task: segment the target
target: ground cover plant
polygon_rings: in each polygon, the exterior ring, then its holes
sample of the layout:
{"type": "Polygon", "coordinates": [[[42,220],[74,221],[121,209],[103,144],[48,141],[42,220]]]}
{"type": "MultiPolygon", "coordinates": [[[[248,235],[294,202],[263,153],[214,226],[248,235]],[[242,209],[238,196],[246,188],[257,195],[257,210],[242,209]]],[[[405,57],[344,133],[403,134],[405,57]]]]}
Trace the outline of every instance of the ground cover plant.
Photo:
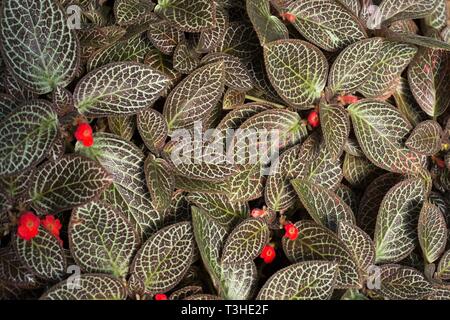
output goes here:
{"type": "Polygon", "coordinates": [[[448,25],[448,3],[444,0],[215,0],[1,0],[0,163],[0,299],[137,299],[141,300],[262,299],[450,299],[450,245],[448,235],[450,220],[450,29],[448,25]]]}

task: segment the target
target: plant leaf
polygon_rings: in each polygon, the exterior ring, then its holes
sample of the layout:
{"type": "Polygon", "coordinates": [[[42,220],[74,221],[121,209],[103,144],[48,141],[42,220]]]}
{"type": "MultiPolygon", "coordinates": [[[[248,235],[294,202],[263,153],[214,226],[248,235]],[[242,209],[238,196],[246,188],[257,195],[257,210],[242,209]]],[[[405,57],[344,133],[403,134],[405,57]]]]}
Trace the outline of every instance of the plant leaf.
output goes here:
{"type": "Polygon", "coordinates": [[[289,40],[280,40],[269,43],[264,46],[264,56],[267,73],[272,84],[280,96],[287,103],[291,106],[301,109],[310,109],[312,105],[321,95],[326,83],[328,67],[328,63],[324,55],[314,46],[304,41],[293,39],[289,40]]]}
{"type": "Polygon", "coordinates": [[[348,205],[333,192],[306,180],[298,179],[293,179],[291,183],[305,208],[316,223],[335,231],[340,221],[355,223],[355,218],[351,209],[348,205]]]}
{"type": "Polygon", "coordinates": [[[255,263],[252,261],[246,261],[237,263],[233,262],[229,264],[222,264],[221,283],[221,289],[220,289],[222,298],[226,300],[250,300],[257,285],[258,273],[255,263]]]}
{"type": "Polygon", "coordinates": [[[284,252],[290,261],[295,262],[311,260],[319,260],[334,261],[339,263],[339,270],[336,281],[335,288],[360,288],[360,276],[357,265],[351,253],[344,243],[330,230],[311,221],[302,220],[295,223],[295,226],[299,229],[299,234],[296,240],[290,240],[283,238],[282,243],[284,252]]]}
{"type": "Polygon", "coordinates": [[[0,123],[0,134],[3,138],[0,141],[0,176],[9,176],[20,173],[37,164],[45,157],[48,151],[56,140],[58,132],[58,120],[57,115],[52,109],[51,104],[43,100],[35,100],[28,103],[7,116],[0,123]]]}
{"type": "Polygon", "coordinates": [[[442,129],[437,121],[429,120],[419,123],[414,129],[414,130],[408,138],[405,144],[407,147],[416,152],[430,156],[435,154],[440,151],[441,147],[441,136],[443,133],[442,129]]]}
{"type": "Polygon", "coordinates": [[[437,271],[436,273],[438,278],[445,280],[449,280],[450,278],[450,250],[447,250],[442,256],[439,262],[437,271]]]}
{"type": "Polygon", "coordinates": [[[79,62],[79,45],[74,31],[69,28],[64,12],[54,0],[26,0],[22,1],[12,0],[5,0],[2,7],[1,34],[2,51],[6,64],[17,79],[24,83],[26,87],[38,94],[45,94],[50,92],[58,86],[66,87],[75,76],[79,62]]]}
{"type": "Polygon", "coordinates": [[[81,274],[76,284],[65,280],[49,289],[40,299],[43,300],[125,300],[127,297],[127,290],[119,279],[111,276],[100,274],[81,274]]]}
{"type": "Polygon", "coordinates": [[[175,49],[173,56],[173,68],[177,71],[184,74],[189,74],[199,66],[200,62],[200,57],[198,53],[194,50],[194,46],[193,41],[189,41],[184,39],[179,42],[175,49]]]}
{"type": "Polygon", "coordinates": [[[175,49],[178,43],[182,41],[184,37],[183,33],[174,27],[167,21],[161,21],[150,25],[147,33],[148,37],[154,46],[158,49],[163,53],[167,55],[171,55],[175,49]]]}
{"type": "Polygon", "coordinates": [[[35,171],[29,191],[29,195],[32,202],[32,206],[38,211],[55,213],[69,209],[87,203],[99,195],[111,182],[111,178],[103,168],[93,161],[77,155],[66,155],[55,161],[47,162],[35,171]]]}
{"type": "Polygon", "coordinates": [[[152,11],[154,7],[153,3],[143,0],[117,0],[114,4],[114,14],[117,24],[121,26],[127,26],[140,23],[144,21],[148,16],[153,14],[152,11]]]}
{"type": "Polygon", "coordinates": [[[147,186],[152,197],[155,206],[157,210],[163,210],[170,206],[171,199],[173,190],[174,190],[175,181],[168,163],[163,159],[157,158],[153,155],[149,154],[144,164],[144,168],[146,179],[147,186]]]}
{"type": "Polygon", "coordinates": [[[381,22],[385,25],[392,23],[393,21],[411,19],[416,19],[425,17],[429,15],[433,10],[435,6],[435,1],[421,0],[414,1],[406,0],[394,1],[396,0],[384,0],[379,7],[379,14],[381,18],[381,22]]]}
{"type": "Polygon", "coordinates": [[[132,138],[134,134],[136,127],[136,120],[134,116],[110,116],[112,117],[108,117],[108,126],[112,133],[113,133],[121,137],[126,140],[130,141],[132,138]]]}
{"type": "Polygon", "coordinates": [[[163,147],[167,138],[167,124],[163,116],[157,111],[153,109],[149,109],[138,113],[137,118],[137,127],[141,137],[143,141],[149,150],[155,154],[159,154],[163,147]]]}
{"type": "Polygon", "coordinates": [[[33,272],[28,269],[14,250],[15,249],[11,246],[0,248],[0,282],[8,285],[12,285],[19,288],[35,288],[40,285],[40,281],[33,272]]]}
{"type": "Polygon", "coordinates": [[[380,206],[375,232],[376,262],[380,263],[395,262],[400,261],[411,253],[415,246],[416,229],[417,217],[422,207],[426,191],[423,181],[419,179],[408,179],[397,184],[386,194],[380,206]]]}
{"type": "Polygon", "coordinates": [[[364,156],[360,157],[356,157],[350,154],[346,153],[344,160],[343,167],[343,174],[346,180],[349,182],[352,187],[361,187],[372,181],[374,177],[378,176],[383,171],[371,162],[364,156]]]}
{"type": "Polygon", "coordinates": [[[176,286],[184,276],[192,262],[194,251],[194,236],[192,226],[189,222],[181,222],[167,227],[160,230],[147,240],[135,256],[130,272],[131,272],[130,283],[136,281],[143,284],[143,288],[130,288],[139,292],[143,289],[146,294],[153,294],[161,292],[166,292],[176,286]]]}
{"type": "Polygon", "coordinates": [[[434,263],[441,255],[444,251],[446,246],[448,237],[447,226],[444,215],[437,206],[429,202],[425,202],[420,213],[418,224],[418,236],[423,255],[428,264],[434,263]]]}
{"type": "Polygon", "coordinates": [[[331,298],[338,273],[338,265],[336,262],[316,261],[308,261],[291,265],[278,271],[268,279],[260,291],[257,298],[259,300],[326,300],[331,298]]]}
{"type": "Polygon", "coordinates": [[[215,26],[209,29],[205,30],[201,32],[198,40],[197,49],[200,52],[211,52],[215,50],[220,44],[223,40],[229,24],[229,20],[227,12],[218,8],[216,10],[216,17],[215,26]]]}
{"type": "Polygon", "coordinates": [[[350,133],[350,120],[347,111],[342,106],[336,105],[320,104],[320,121],[325,142],[325,146],[330,153],[332,160],[337,160],[342,155],[343,149],[350,133]]]}
{"type": "Polygon", "coordinates": [[[311,42],[328,51],[335,51],[345,47],[359,40],[366,38],[366,34],[363,26],[353,14],[344,6],[338,2],[331,0],[308,0],[304,1],[293,1],[287,8],[287,12],[294,14],[296,18],[292,25],[307,39],[311,42]]]}
{"type": "Polygon", "coordinates": [[[71,253],[78,265],[87,272],[102,273],[112,274],[117,277],[121,278],[126,276],[133,256],[138,247],[139,243],[138,237],[133,227],[127,220],[123,214],[104,203],[99,201],[95,201],[74,209],[72,214],[69,226],[69,237],[71,253]]]}
{"type": "Polygon", "coordinates": [[[106,65],[89,73],[80,80],[75,88],[74,95],[75,104],[78,111],[86,116],[93,117],[116,115],[127,115],[136,113],[141,110],[152,105],[165,89],[169,81],[167,77],[150,67],[143,64],[128,62],[121,62],[106,65]]]}
{"type": "Polygon", "coordinates": [[[416,101],[411,91],[407,80],[402,77],[398,86],[393,94],[396,104],[399,110],[404,117],[414,126],[427,118],[427,116],[420,107],[416,101]]]}
{"type": "Polygon", "coordinates": [[[230,22],[223,38],[218,47],[213,52],[221,52],[230,54],[244,60],[248,60],[251,59],[259,47],[259,43],[256,34],[253,29],[251,25],[239,21],[230,22]]]}

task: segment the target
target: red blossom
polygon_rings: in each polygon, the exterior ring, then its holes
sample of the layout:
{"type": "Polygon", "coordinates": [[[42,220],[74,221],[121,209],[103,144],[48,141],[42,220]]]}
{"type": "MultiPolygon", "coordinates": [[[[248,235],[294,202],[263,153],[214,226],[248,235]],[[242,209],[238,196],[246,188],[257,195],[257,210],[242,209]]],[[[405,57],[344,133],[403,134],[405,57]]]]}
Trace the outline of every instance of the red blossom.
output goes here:
{"type": "Polygon", "coordinates": [[[263,249],[260,256],[264,261],[264,262],[268,264],[272,262],[275,259],[276,255],[275,249],[270,245],[266,245],[263,249]]]}
{"type": "Polygon", "coordinates": [[[310,112],[307,118],[307,120],[310,126],[314,128],[318,126],[319,126],[320,122],[319,116],[317,111],[314,110],[310,112]]]}
{"type": "Polygon", "coordinates": [[[355,103],[359,101],[359,98],[357,96],[351,95],[344,95],[339,97],[338,96],[338,101],[343,104],[345,105],[349,105],[355,103]]]}
{"type": "Polygon", "coordinates": [[[75,138],[83,144],[84,146],[89,147],[93,145],[93,135],[92,137],[93,132],[92,127],[87,123],[80,123],[77,128],[74,134],[75,138]]]}
{"type": "Polygon", "coordinates": [[[52,215],[46,215],[44,219],[42,219],[42,225],[53,235],[59,238],[60,232],[62,225],[59,219],[57,219],[52,215]]]}
{"type": "Polygon", "coordinates": [[[291,240],[293,240],[297,239],[298,235],[299,232],[297,227],[293,224],[291,223],[289,223],[284,226],[285,232],[284,238],[285,236],[291,240]]]}
{"type": "Polygon", "coordinates": [[[19,223],[17,231],[17,235],[24,240],[28,241],[32,239],[37,235],[39,230],[40,220],[33,212],[29,211],[22,214],[19,219],[19,223]]]}
{"type": "Polygon", "coordinates": [[[266,212],[264,209],[254,208],[253,210],[252,208],[251,215],[252,217],[256,218],[264,216],[266,212]]]}
{"type": "Polygon", "coordinates": [[[287,12],[285,13],[281,13],[280,15],[283,21],[286,21],[290,23],[294,23],[296,19],[296,15],[295,15],[291,13],[287,12]]]}
{"type": "Polygon", "coordinates": [[[154,300],[168,300],[168,299],[167,295],[162,293],[159,293],[154,296],[154,300]]]}

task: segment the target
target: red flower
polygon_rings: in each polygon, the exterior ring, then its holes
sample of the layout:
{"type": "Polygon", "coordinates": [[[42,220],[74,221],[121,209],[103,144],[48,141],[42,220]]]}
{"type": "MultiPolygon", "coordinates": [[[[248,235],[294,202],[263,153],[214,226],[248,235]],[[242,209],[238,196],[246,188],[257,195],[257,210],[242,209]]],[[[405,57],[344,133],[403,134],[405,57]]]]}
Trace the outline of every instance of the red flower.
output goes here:
{"type": "Polygon", "coordinates": [[[29,211],[22,214],[19,219],[19,225],[17,231],[17,235],[21,238],[28,241],[35,237],[38,233],[40,222],[39,218],[33,213],[33,212],[29,211]]]}
{"type": "Polygon", "coordinates": [[[359,101],[359,98],[357,96],[351,95],[344,95],[339,97],[338,96],[338,101],[341,103],[345,105],[347,105],[355,103],[359,101]]]}
{"type": "Polygon", "coordinates": [[[444,169],[446,166],[446,164],[444,160],[440,158],[436,157],[433,159],[435,163],[439,168],[444,169]]]}
{"type": "Polygon", "coordinates": [[[319,126],[320,120],[319,121],[319,116],[317,111],[314,110],[310,112],[307,119],[308,123],[314,128],[318,126],[319,126]]]}
{"type": "Polygon", "coordinates": [[[266,212],[264,209],[254,208],[253,210],[252,208],[251,215],[252,217],[256,218],[264,216],[266,212]]]}
{"type": "Polygon", "coordinates": [[[46,215],[44,219],[42,219],[42,225],[53,235],[59,238],[60,230],[62,226],[60,220],[55,218],[53,215],[46,215]]]}
{"type": "Polygon", "coordinates": [[[83,144],[84,146],[89,147],[93,145],[93,135],[92,137],[93,132],[92,127],[87,123],[82,123],[80,124],[79,124],[74,134],[75,138],[83,144]]]}
{"type": "Polygon", "coordinates": [[[283,21],[287,21],[287,22],[291,23],[295,22],[296,16],[294,14],[287,12],[285,13],[281,13],[280,15],[283,21]]]}
{"type": "Polygon", "coordinates": [[[154,296],[154,300],[168,300],[168,298],[165,294],[161,293],[159,293],[154,296]]]}
{"type": "Polygon", "coordinates": [[[298,236],[298,232],[299,233],[298,229],[294,224],[290,223],[289,223],[284,226],[285,232],[284,238],[285,236],[291,240],[295,240],[298,236]]]}
{"type": "Polygon", "coordinates": [[[271,245],[266,245],[263,249],[260,256],[264,261],[264,262],[268,264],[272,262],[275,258],[276,257],[276,253],[274,249],[271,245]]]}

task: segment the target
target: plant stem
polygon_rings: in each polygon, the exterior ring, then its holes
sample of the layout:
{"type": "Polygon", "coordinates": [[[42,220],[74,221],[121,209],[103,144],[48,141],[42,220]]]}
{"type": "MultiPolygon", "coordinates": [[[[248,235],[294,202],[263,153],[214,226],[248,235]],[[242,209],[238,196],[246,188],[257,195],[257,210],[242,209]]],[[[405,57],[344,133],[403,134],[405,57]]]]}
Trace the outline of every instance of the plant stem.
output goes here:
{"type": "Polygon", "coordinates": [[[286,106],[276,103],[272,102],[259,98],[250,95],[246,95],[245,98],[252,101],[257,102],[259,102],[269,104],[275,107],[276,108],[285,109],[286,107],[286,106]]]}

